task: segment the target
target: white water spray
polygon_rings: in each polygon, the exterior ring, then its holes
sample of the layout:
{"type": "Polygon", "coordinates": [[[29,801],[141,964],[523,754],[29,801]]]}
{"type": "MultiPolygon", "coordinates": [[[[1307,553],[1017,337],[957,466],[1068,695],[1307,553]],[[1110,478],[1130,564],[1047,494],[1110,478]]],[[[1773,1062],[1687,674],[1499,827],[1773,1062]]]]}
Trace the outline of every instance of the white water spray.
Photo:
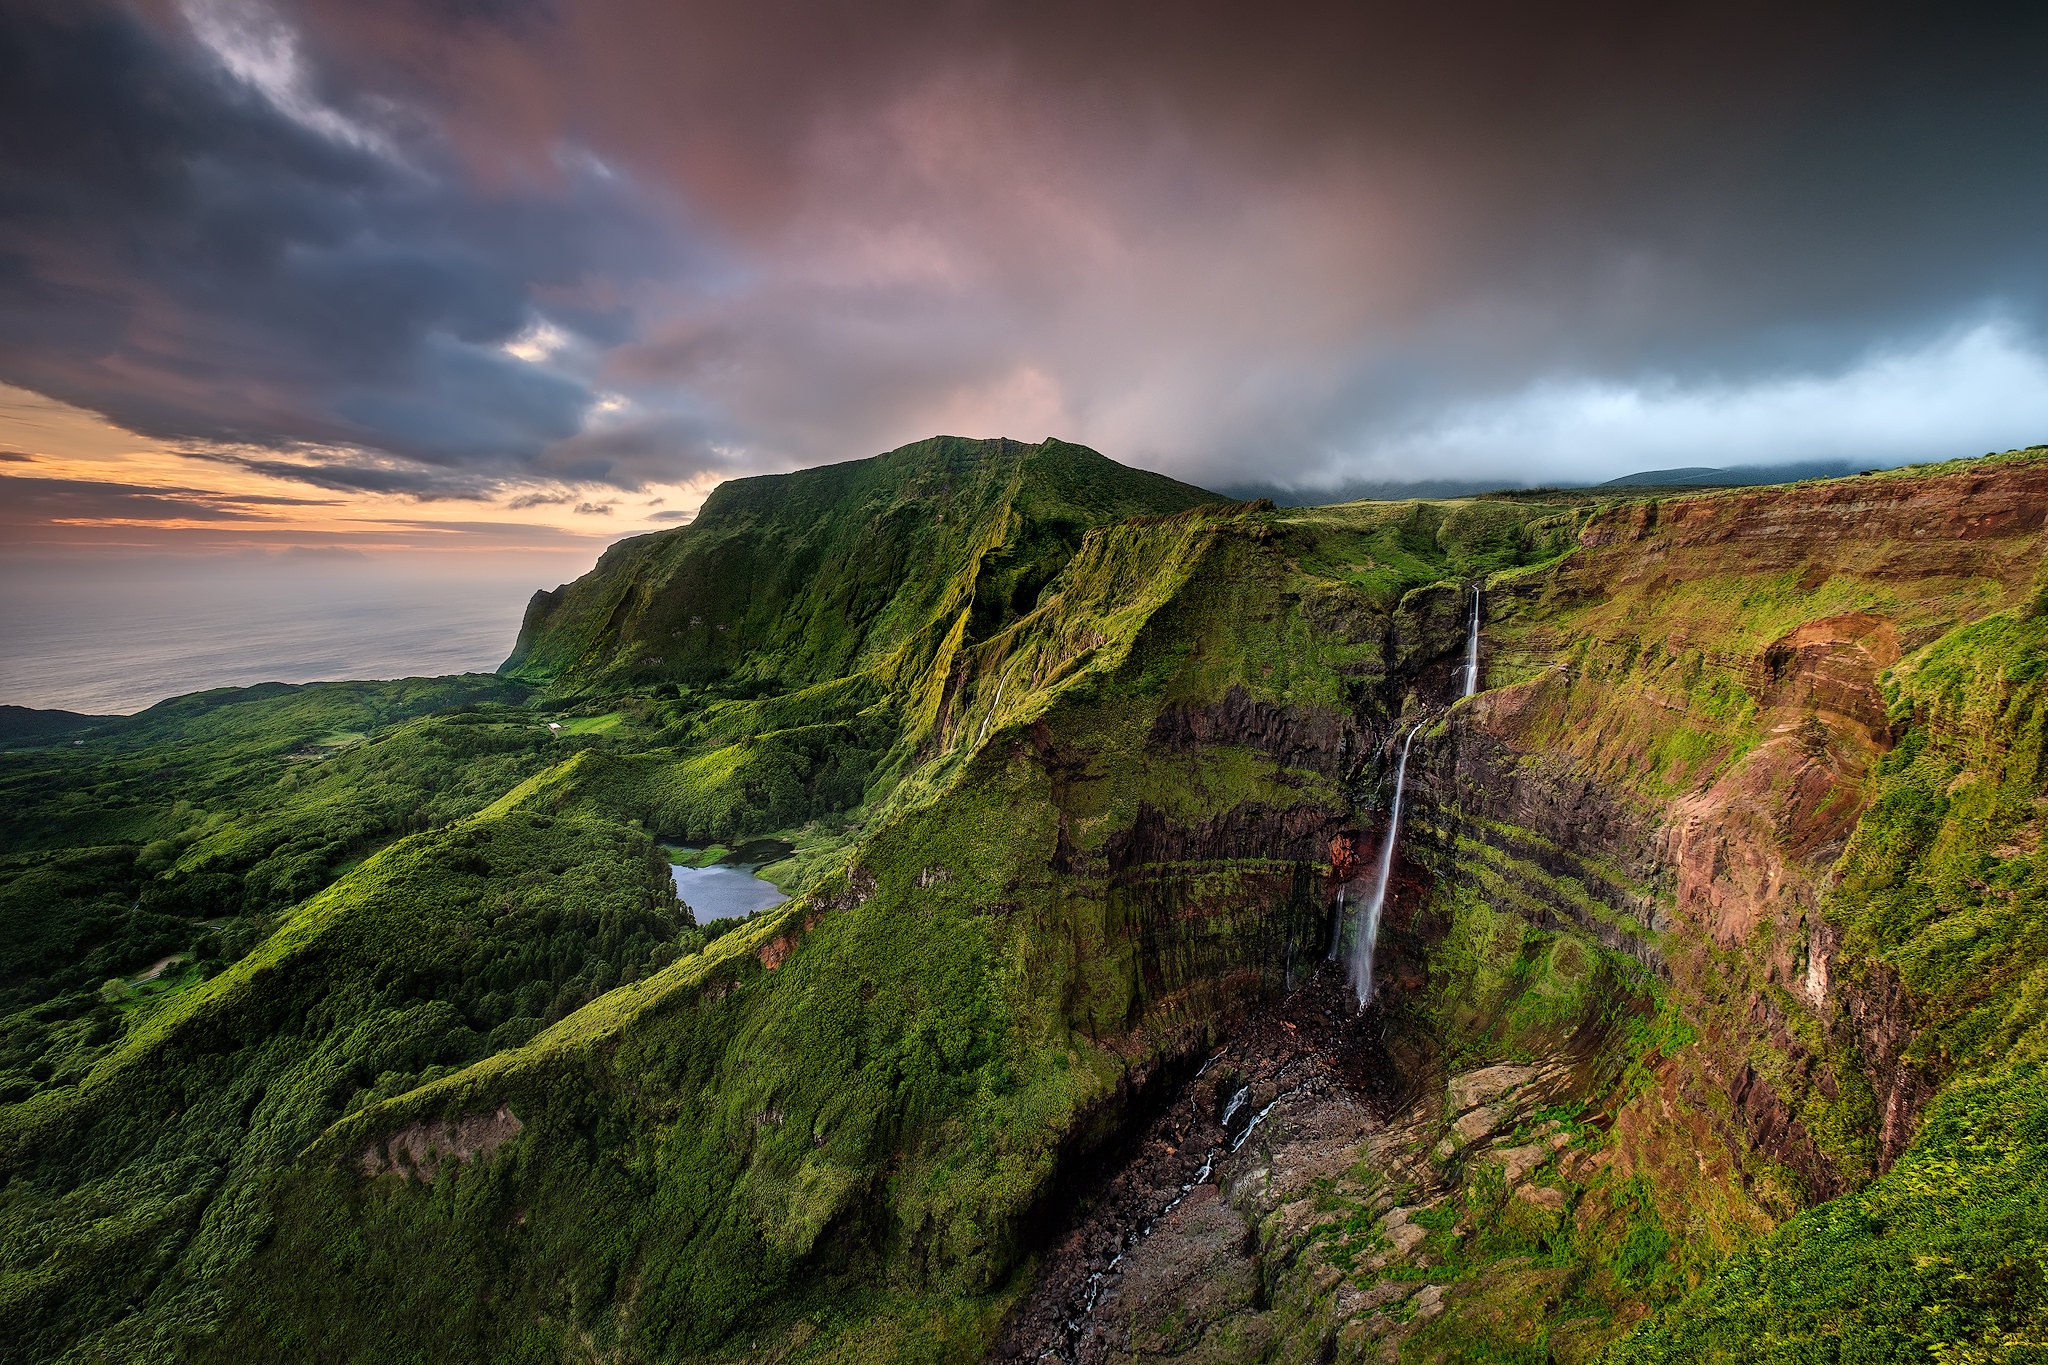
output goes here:
{"type": "Polygon", "coordinates": [[[1410,749],[1422,725],[1418,722],[1409,732],[1399,760],[1390,819],[1381,850],[1372,893],[1363,910],[1362,932],[1354,938],[1351,961],[1352,975],[1361,1010],[1371,1000],[1374,991],[1373,962],[1379,921],[1389,884],[1399,830],[1405,782],[1405,771],[1410,749]]]}
{"type": "Polygon", "coordinates": [[[1469,698],[1476,692],[1479,670],[1479,634],[1481,615],[1481,587],[1476,581],[1473,586],[1473,600],[1469,634],[1467,676],[1463,695],[1469,698]]]}

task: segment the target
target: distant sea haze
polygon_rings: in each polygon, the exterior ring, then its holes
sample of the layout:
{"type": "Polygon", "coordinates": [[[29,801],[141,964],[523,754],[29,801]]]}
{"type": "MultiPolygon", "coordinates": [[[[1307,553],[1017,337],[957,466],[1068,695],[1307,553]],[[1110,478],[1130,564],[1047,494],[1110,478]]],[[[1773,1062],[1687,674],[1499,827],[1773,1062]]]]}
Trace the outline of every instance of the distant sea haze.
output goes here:
{"type": "Polygon", "coordinates": [[[588,565],[564,563],[465,565],[237,561],[153,561],[146,565],[0,564],[0,703],[92,713],[131,713],[169,697],[207,689],[258,683],[427,676],[495,669],[512,650],[526,601],[537,586],[553,586],[588,565]]]}

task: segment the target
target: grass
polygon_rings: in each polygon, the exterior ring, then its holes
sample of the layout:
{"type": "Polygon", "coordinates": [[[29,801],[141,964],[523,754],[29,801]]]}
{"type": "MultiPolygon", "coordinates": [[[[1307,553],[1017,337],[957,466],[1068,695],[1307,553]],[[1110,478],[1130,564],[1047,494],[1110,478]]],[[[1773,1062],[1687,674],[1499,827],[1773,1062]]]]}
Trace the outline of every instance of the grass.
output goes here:
{"type": "Polygon", "coordinates": [[[12,1277],[2,1295],[19,1350],[35,1356],[81,1340],[118,1355],[139,1349],[120,1287],[158,1267],[188,1266],[151,1312],[152,1332],[190,1330],[207,1320],[218,1277],[255,1253],[262,1240],[261,1183],[342,1114],[525,1039],[626,977],[658,967],[672,956],[681,925],[664,867],[644,838],[603,821],[512,812],[478,817],[393,845],[306,903],[245,958],[201,983],[195,969],[126,997],[127,1031],[81,1078],[0,1110],[0,1171],[6,1172],[12,1277]]]}
{"type": "Polygon", "coordinates": [[[1833,1359],[1879,1362],[2022,1361],[2048,1352],[2048,1251],[2040,1233],[2048,1224],[2048,1083],[2037,1063],[2000,1067],[1958,1081],[1929,1113],[1913,1149],[1866,1189],[1801,1215],[1757,1246],[1735,1257],[1701,1288],[1617,1347],[1616,1359],[1659,1363],[1696,1360],[1809,1361],[1819,1345],[1833,1359]]]}
{"type": "Polygon", "coordinates": [[[566,735],[589,735],[608,734],[618,730],[625,719],[625,712],[612,711],[600,715],[592,716],[578,716],[559,723],[561,732],[566,735]]]}

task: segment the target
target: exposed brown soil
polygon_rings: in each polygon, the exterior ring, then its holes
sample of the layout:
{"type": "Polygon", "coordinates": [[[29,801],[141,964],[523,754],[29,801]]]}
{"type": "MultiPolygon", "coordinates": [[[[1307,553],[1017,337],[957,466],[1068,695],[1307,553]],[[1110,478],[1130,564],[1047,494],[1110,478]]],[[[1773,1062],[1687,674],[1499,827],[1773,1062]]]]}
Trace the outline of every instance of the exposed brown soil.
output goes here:
{"type": "Polygon", "coordinates": [[[488,1158],[506,1141],[520,1133],[524,1126],[507,1106],[501,1106],[490,1114],[465,1116],[452,1120],[428,1120],[405,1126],[364,1150],[359,1157],[359,1165],[366,1175],[376,1176],[388,1171],[432,1183],[442,1163],[451,1160],[473,1161],[488,1158]]]}
{"type": "Polygon", "coordinates": [[[1888,557],[1879,567],[1883,576],[1901,579],[1989,569],[1984,541],[2016,541],[2039,533],[2048,517],[2048,464],[2017,462],[1938,479],[1884,477],[1765,488],[1725,494],[1640,503],[1597,518],[1580,542],[1591,549],[1635,545],[1655,538],[1672,550],[1712,547],[1737,549],[1752,572],[1765,573],[1803,567],[1816,553],[1858,544],[1885,546],[1888,557]]]}

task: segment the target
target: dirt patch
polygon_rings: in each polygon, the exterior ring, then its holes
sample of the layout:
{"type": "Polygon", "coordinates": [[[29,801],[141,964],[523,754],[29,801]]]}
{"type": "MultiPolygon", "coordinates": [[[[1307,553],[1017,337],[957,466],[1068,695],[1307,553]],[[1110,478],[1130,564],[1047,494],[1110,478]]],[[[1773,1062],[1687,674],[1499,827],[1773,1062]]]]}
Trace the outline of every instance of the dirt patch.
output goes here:
{"type": "Polygon", "coordinates": [[[452,1120],[428,1120],[403,1127],[361,1152],[358,1163],[365,1174],[373,1177],[390,1172],[432,1183],[443,1163],[452,1160],[472,1161],[487,1158],[524,1128],[521,1122],[506,1105],[487,1115],[471,1115],[452,1120]]]}
{"type": "Polygon", "coordinates": [[[1900,657],[1897,631],[1889,619],[1866,612],[1809,621],[1768,646],[1751,666],[1749,686],[1766,713],[1772,735],[1705,790],[1673,804],[1662,845],[1676,876],[1676,907],[1725,950],[1747,943],[1761,923],[1775,923],[1780,960],[1769,963],[1774,980],[1795,979],[1794,947],[1818,899],[1819,882],[1862,812],[1868,763],[1892,745],[1877,675],[1900,657]]]}

